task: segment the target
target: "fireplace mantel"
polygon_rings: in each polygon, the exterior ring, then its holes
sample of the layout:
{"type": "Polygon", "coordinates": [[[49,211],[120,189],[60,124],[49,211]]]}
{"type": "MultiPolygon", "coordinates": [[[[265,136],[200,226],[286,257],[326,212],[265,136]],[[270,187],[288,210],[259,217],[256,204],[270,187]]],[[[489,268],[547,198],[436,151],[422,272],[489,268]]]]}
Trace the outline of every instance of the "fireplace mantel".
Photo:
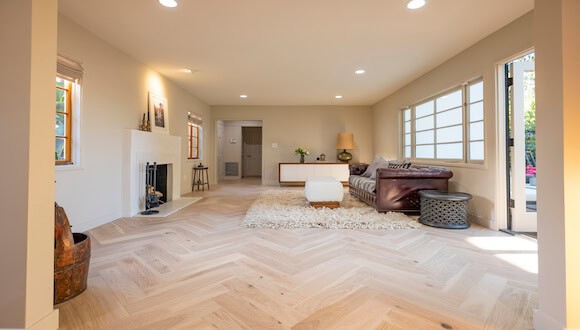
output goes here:
{"type": "Polygon", "coordinates": [[[145,190],[145,167],[146,163],[168,164],[168,191],[171,185],[171,188],[168,194],[174,200],[180,199],[181,169],[181,137],[129,129],[124,130],[123,161],[123,179],[122,185],[123,207],[123,217],[129,217],[133,216],[144,210],[145,190]]]}

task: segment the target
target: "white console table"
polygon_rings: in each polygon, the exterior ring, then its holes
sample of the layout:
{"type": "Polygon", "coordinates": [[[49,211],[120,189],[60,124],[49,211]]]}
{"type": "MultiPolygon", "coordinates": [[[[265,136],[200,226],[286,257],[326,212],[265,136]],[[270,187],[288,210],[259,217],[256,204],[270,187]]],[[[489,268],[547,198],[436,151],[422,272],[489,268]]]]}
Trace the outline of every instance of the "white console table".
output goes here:
{"type": "Polygon", "coordinates": [[[286,185],[304,185],[307,178],[312,177],[328,176],[333,177],[347,185],[349,177],[349,163],[334,163],[318,162],[316,163],[279,163],[279,183],[286,185]]]}

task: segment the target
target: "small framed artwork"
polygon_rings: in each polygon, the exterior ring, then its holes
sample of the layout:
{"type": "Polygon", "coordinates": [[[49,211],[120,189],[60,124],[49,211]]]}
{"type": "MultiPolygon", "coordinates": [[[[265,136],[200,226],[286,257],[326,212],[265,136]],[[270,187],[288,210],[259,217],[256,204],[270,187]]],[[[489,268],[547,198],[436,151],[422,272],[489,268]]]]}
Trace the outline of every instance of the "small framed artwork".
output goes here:
{"type": "Polygon", "coordinates": [[[169,114],[167,100],[166,98],[153,92],[149,92],[149,96],[148,109],[150,117],[151,129],[152,132],[162,133],[165,134],[169,134],[169,114]]]}

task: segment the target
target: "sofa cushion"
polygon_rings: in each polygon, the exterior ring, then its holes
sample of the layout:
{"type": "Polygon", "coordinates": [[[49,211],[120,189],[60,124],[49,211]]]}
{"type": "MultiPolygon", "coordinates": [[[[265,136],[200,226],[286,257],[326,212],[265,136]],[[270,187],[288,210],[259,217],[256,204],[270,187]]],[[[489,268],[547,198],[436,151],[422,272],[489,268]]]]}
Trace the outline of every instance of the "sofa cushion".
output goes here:
{"type": "Polygon", "coordinates": [[[375,192],[376,186],[376,180],[370,179],[362,176],[352,175],[349,178],[349,185],[358,189],[366,191],[372,194],[376,193],[375,192]]]}

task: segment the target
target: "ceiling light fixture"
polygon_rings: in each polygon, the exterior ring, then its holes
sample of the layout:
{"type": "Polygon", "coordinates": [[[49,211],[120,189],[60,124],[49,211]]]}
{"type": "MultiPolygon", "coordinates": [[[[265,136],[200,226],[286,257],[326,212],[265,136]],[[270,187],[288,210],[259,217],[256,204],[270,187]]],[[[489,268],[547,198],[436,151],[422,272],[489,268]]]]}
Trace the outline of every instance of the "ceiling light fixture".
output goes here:
{"type": "Polygon", "coordinates": [[[244,94],[242,94],[241,93],[240,98],[244,99],[248,98],[248,95],[244,94]]]}
{"type": "Polygon", "coordinates": [[[193,71],[193,70],[189,68],[186,68],[182,70],[186,73],[190,73],[190,75],[193,71]]]}
{"type": "Polygon", "coordinates": [[[421,7],[425,6],[426,2],[426,0],[412,0],[407,3],[407,8],[412,10],[421,8],[421,7]]]}
{"type": "Polygon", "coordinates": [[[164,6],[166,7],[173,8],[177,6],[177,4],[176,0],[159,0],[159,3],[164,6]]]}
{"type": "Polygon", "coordinates": [[[358,69],[354,71],[356,73],[354,74],[361,75],[363,74],[367,71],[363,69],[362,69],[358,69]]]}
{"type": "Polygon", "coordinates": [[[341,95],[337,95],[336,94],[335,99],[341,99],[344,97],[341,95]]]}

